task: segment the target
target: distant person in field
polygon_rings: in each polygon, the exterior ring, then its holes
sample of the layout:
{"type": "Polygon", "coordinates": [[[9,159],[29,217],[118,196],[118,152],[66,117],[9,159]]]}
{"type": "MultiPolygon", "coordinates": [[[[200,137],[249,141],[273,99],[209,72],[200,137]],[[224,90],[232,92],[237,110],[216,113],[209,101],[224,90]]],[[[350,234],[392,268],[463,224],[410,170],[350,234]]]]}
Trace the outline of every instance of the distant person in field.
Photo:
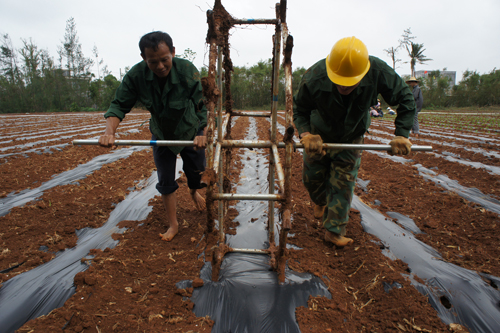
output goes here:
{"type": "Polygon", "coordinates": [[[420,81],[415,78],[416,77],[411,77],[410,79],[406,81],[407,84],[412,87],[412,91],[416,105],[417,110],[415,114],[413,127],[412,128],[412,132],[417,139],[419,136],[419,128],[418,115],[422,108],[423,102],[423,96],[420,88],[418,84],[420,81]]]}
{"type": "Polygon", "coordinates": [[[389,107],[387,107],[387,111],[389,115],[395,115],[396,113],[394,110],[389,107]]]}
{"type": "Polygon", "coordinates": [[[361,150],[337,150],[323,149],[323,143],[343,143],[362,144],[371,120],[369,112],[370,106],[376,105],[379,93],[389,105],[399,105],[395,122],[395,136],[390,142],[392,154],[405,155],[411,152],[411,143],[408,138],[413,122],[416,106],[410,89],[396,72],[383,61],[368,54],[365,44],[355,37],[348,37],[339,40],[332,48],[329,55],[309,68],[303,76],[294,99],[294,122],[305,150],[303,156],[303,182],[314,204],[314,217],[322,220],[325,231],[324,240],[340,247],[352,244],[353,240],[345,236],[357,176],[361,161],[361,150]]]}
{"type": "Polygon", "coordinates": [[[176,162],[178,153],[183,160],[183,168],[188,181],[191,196],[197,209],[202,212],[205,208],[205,200],[199,192],[201,185],[201,175],[206,166],[205,149],[207,142],[206,136],[207,112],[203,99],[199,72],[190,61],[175,57],[175,49],[171,37],[166,33],[158,31],[146,34],[140,39],[139,46],[143,61],[133,66],[124,77],[108,110],[105,114],[106,122],[105,132],[99,139],[99,145],[106,147],[113,147],[116,129],[127,113],[133,108],[138,100],[152,113],[149,125],[153,140],[194,140],[194,147],[179,147],[153,146],[153,153],[158,175],[157,189],[161,194],[166,213],[166,220],[169,224],[168,230],[159,236],[166,241],[171,241],[178,232],[178,223],[176,213],[177,198],[175,193],[179,186],[176,181],[176,162]]]}
{"type": "Polygon", "coordinates": [[[370,116],[375,117],[383,117],[384,115],[381,106],[380,100],[378,98],[377,101],[378,103],[375,105],[370,107],[370,116]]]}

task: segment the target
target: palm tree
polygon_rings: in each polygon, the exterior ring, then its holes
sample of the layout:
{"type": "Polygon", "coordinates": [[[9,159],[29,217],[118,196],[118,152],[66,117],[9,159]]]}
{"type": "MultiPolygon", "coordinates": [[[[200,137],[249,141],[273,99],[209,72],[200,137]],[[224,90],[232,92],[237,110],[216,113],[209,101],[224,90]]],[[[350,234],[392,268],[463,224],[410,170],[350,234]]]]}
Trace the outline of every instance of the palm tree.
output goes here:
{"type": "Polygon", "coordinates": [[[430,61],[433,59],[428,58],[422,53],[426,50],[423,48],[424,44],[420,44],[411,42],[410,45],[406,45],[406,49],[411,60],[410,59],[411,71],[411,76],[415,78],[415,67],[416,63],[423,64],[428,61],[430,61]]]}

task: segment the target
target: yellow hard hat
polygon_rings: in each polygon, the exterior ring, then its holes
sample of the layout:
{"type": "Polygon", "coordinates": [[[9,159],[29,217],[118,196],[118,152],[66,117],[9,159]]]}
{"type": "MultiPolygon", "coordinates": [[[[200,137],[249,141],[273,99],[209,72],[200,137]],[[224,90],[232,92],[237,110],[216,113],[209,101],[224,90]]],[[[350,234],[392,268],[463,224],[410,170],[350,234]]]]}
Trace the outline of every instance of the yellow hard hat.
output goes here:
{"type": "Polygon", "coordinates": [[[330,53],[326,58],[326,67],[328,76],[333,83],[343,86],[352,86],[357,84],[363,78],[370,68],[370,64],[368,51],[364,43],[355,37],[354,36],[340,39],[332,48],[330,53]]]}

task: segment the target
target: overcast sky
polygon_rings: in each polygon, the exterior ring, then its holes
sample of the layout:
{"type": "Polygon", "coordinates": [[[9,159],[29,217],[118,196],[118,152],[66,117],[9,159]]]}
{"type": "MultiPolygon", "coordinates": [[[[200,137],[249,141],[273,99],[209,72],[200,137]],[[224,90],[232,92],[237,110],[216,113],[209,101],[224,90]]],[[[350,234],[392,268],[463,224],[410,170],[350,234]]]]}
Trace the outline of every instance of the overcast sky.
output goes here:
{"type": "MultiPolygon", "coordinates": [[[[287,0],[287,21],[290,34],[295,38],[292,58],[293,68],[310,66],[327,55],[333,45],[338,39],[348,36],[356,36],[367,45],[369,53],[382,59],[392,66],[392,62],[384,50],[397,45],[402,33],[409,27],[416,38],[413,42],[424,43],[424,55],[433,60],[424,65],[417,64],[416,70],[448,70],[457,72],[457,84],[465,70],[473,70],[483,74],[500,67],[500,0],[427,0],[411,1],[389,0],[287,0]]],[[[67,19],[74,17],[77,33],[85,56],[93,58],[92,49],[96,45],[100,56],[114,76],[119,77],[120,71],[141,61],[138,43],[140,37],[146,33],[157,30],[168,32],[172,36],[177,54],[182,54],[187,47],[197,53],[194,63],[198,68],[208,64],[208,48],[205,41],[207,31],[206,12],[215,3],[204,0],[78,0],[0,0],[0,33],[9,34],[16,48],[22,48],[21,38],[31,39],[39,48],[47,49],[57,62],[57,47],[62,45],[67,19]]],[[[235,66],[249,66],[272,57],[272,42],[273,26],[239,26],[231,30],[231,57],[235,66]]],[[[224,7],[234,18],[275,19],[275,0],[221,0],[224,7]]],[[[400,63],[397,72],[401,75],[409,75],[410,64],[400,63]]],[[[406,51],[401,50],[397,56],[404,61],[409,61],[406,51]]]]}

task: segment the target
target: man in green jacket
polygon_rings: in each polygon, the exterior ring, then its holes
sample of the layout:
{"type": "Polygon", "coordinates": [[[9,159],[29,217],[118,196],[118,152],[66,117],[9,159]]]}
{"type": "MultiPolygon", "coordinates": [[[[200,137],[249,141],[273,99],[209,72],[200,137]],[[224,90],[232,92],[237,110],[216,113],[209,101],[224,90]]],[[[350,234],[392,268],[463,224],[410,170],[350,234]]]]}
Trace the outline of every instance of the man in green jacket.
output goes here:
{"type": "Polygon", "coordinates": [[[410,89],[394,70],[381,60],[368,54],[366,46],[356,37],[348,37],[340,40],[335,44],[327,58],[319,61],[305,72],[294,99],[294,122],[304,147],[303,183],[307,189],[314,204],[314,217],[321,218],[325,229],[325,240],[341,247],[351,244],[353,240],[345,236],[347,223],[356,180],[361,160],[361,150],[323,150],[322,143],[348,143],[361,144],[370,124],[369,107],[377,103],[379,93],[389,105],[399,105],[395,122],[395,138],[390,142],[392,153],[406,155],[411,151],[411,144],[408,138],[413,122],[415,111],[415,103],[410,89]]]}
{"type": "Polygon", "coordinates": [[[187,178],[191,196],[197,209],[201,211],[205,209],[205,200],[198,191],[201,187],[201,174],[206,167],[205,150],[207,142],[205,130],[207,122],[207,111],[203,101],[202,90],[199,73],[195,66],[187,60],[175,57],[175,49],[171,38],[167,33],[156,31],[143,36],[139,42],[139,46],[143,60],[131,68],[116,91],[116,95],[104,117],[106,118],[106,128],[104,133],[99,139],[99,145],[106,147],[110,147],[114,145],[116,129],[127,113],[133,108],[137,101],[141,102],[151,114],[150,125],[153,140],[194,140],[194,147],[177,147],[153,146],[153,153],[158,175],[157,190],[161,193],[169,226],[168,230],[159,236],[166,241],[171,241],[178,232],[178,223],[176,215],[176,196],[175,192],[179,186],[175,180],[176,160],[179,153],[183,161],[183,168],[187,178]]]}

